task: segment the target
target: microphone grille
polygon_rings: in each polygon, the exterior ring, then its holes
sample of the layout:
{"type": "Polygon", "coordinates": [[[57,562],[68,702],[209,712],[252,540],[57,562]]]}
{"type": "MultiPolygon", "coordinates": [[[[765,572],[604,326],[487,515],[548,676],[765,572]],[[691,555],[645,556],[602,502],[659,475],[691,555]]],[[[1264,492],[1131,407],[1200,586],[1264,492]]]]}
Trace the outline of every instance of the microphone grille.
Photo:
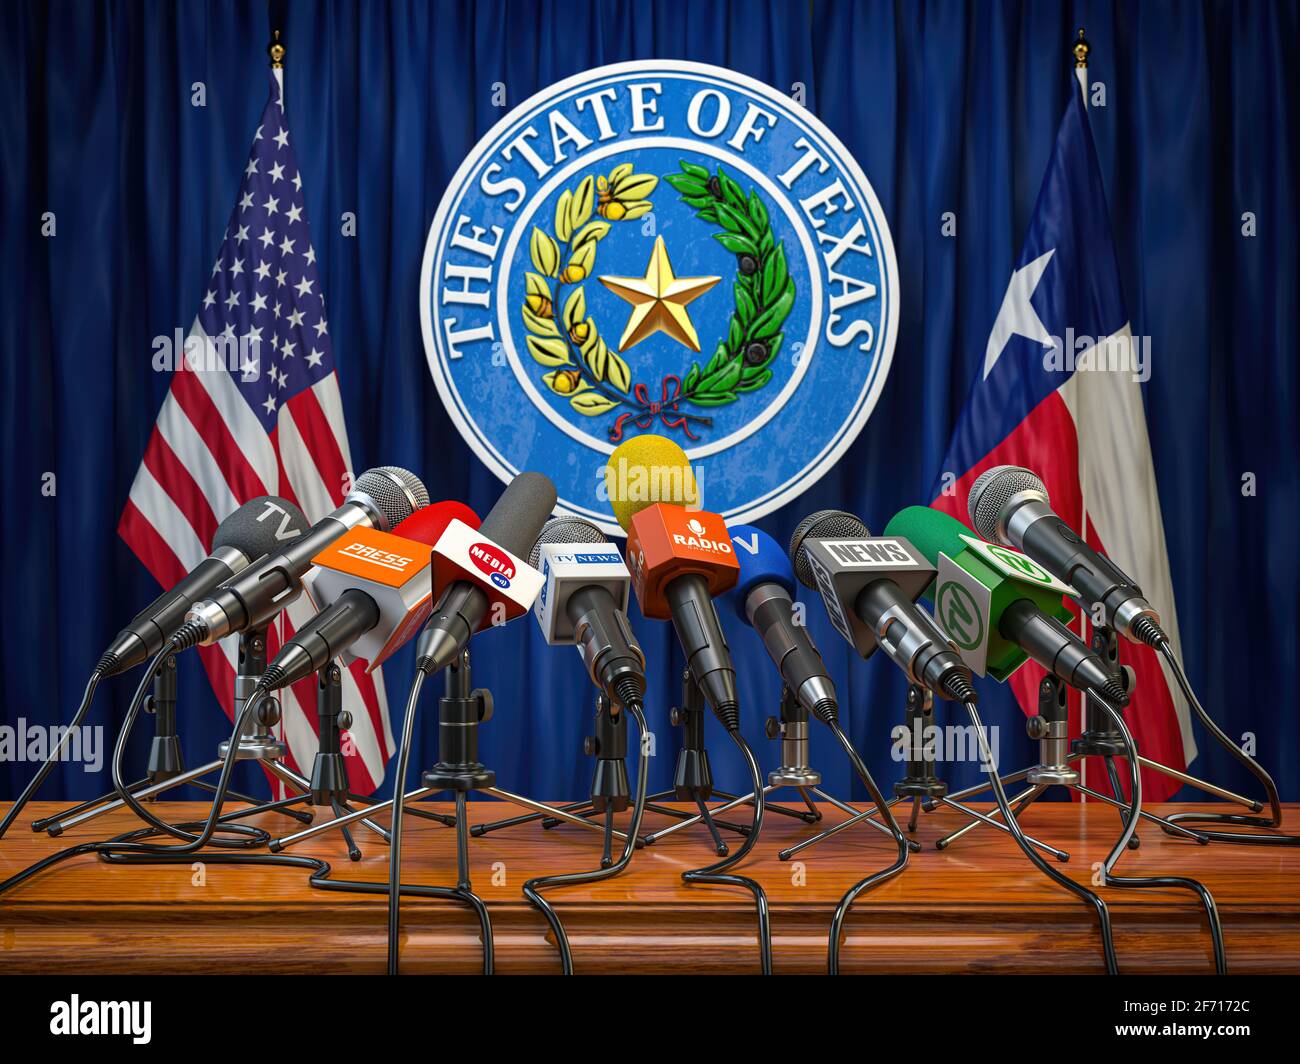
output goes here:
{"type": "Polygon", "coordinates": [[[428,505],[429,499],[427,489],[416,475],[405,469],[394,466],[383,466],[366,471],[357,478],[353,490],[365,495],[377,506],[384,518],[383,531],[389,531],[416,511],[428,505]]]}
{"type": "Polygon", "coordinates": [[[530,566],[537,569],[540,558],[540,549],[542,545],[552,543],[576,544],[583,543],[605,543],[609,540],[599,528],[587,520],[572,516],[560,516],[550,520],[545,524],[534,545],[528,560],[530,566]]]}
{"type": "Polygon", "coordinates": [[[822,510],[809,515],[802,520],[792,534],[789,549],[789,553],[798,581],[807,588],[816,588],[815,576],[803,550],[805,539],[853,539],[870,537],[869,528],[861,519],[848,512],[836,510],[822,510]]]}
{"type": "Polygon", "coordinates": [[[996,542],[1001,540],[998,530],[1005,508],[1012,498],[1028,490],[1040,493],[1045,501],[1049,501],[1046,487],[1038,476],[1028,469],[1010,465],[1000,465],[986,470],[973,484],[968,495],[968,515],[973,526],[983,539],[996,542]]]}

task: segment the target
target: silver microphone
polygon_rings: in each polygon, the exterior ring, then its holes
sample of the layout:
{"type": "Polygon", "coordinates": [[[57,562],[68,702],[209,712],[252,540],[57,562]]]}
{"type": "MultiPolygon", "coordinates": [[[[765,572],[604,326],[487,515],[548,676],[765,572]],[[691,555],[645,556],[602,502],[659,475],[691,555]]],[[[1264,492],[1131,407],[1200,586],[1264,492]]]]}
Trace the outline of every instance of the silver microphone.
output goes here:
{"type": "Polygon", "coordinates": [[[363,526],[387,532],[418,509],[429,504],[426,486],[412,473],[399,467],[385,465],[362,473],[340,507],[319,521],[287,547],[244,570],[190,609],[186,622],[175,638],[179,650],[198,644],[209,645],[223,637],[265,624],[302,592],[301,578],[311,566],[312,558],[353,527],[363,526]]]}

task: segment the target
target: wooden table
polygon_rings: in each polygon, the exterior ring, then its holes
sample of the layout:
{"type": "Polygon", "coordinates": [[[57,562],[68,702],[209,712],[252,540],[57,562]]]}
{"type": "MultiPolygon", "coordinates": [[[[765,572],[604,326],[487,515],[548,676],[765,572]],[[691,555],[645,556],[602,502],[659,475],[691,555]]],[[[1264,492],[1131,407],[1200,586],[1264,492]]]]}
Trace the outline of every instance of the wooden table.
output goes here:
{"type": "MultiPolygon", "coordinates": [[[[192,864],[144,867],[108,866],[95,857],[81,855],[0,897],[0,973],[379,973],[385,967],[386,899],[310,889],[302,869],[192,864]]],[[[844,972],[1101,972],[1100,950],[1093,913],[1033,869],[1006,834],[982,827],[942,852],[933,841],[963,821],[952,812],[923,815],[916,837],[925,845],[902,875],[858,900],[849,919],[842,964],[844,972]]],[[[751,898],[739,889],[683,886],[680,873],[715,860],[701,830],[689,828],[637,853],[628,871],[609,881],[550,893],[572,941],[577,973],[744,973],[757,971],[755,920],[751,898]]],[[[1198,877],[1212,890],[1221,912],[1231,972],[1300,972],[1300,849],[1188,843],[1143,824],[1141,849],[1121,859],[1122,874],[1180,874],[1198,877]]],[[[824,972],[828,924],[835,904],[848,885],[893,861],[892,842],[874,829],[856,826],[782,864],[775,851],[844,816],[828,806],[818,828],[770,813],[756,853],[741,868],[765,886],[771,905],[776,972],[824,972]]],[[[474,887],[491,909],[499,973],[559,972],[558,957],[542,917],[523,899],[519,888],[530,876],[595,867],[600,836],[569,826],[545,832],[535,823],[470,840],[474,887]]],[[[1203,913],[1187,892],[1106,890],[1122,972],[1210,972],[1213,961],[1203,913]]],[[[478,924],[456,903],[418,899],[403,902],[403,972],[476,973],[482,965],[478,924]]],[[[1116,810],[1096,804],[1039,803],[1023,818],[1027,831],[1072,853],[1062,870],[1085,882],[1117,834],[1116,810]]],[[[137,827],[130,814],[110,814],[57,840],[25,830],[28,821],[57,807],[35,802],[0,844],[0,879],[65,846],[137,827]]],[[[448,885],[455,877],[454,832],[436,823],[410,817],[405,834],[404,881],[448,885]]],[[[336,878],[386,880],[387,847],[361,828],[362,862],[349,863],[337,834],[329,833],[286,851],[328,859],[336,878]]],[[[157,812],[174,821],[201,816],[198,803],[158,803],[157,812]]],[[[518,811],[501,803],[475,802],[470,816],[480,822],[518,811]]],[[[255,820],[278,836],[298,825],[268,813],[255,820]]],[[[1300,819],[1292,805],[1285,821],[1294,832],[1300,819]]],[[[647,827],[666,819],[647,815],[647,827]]]]}

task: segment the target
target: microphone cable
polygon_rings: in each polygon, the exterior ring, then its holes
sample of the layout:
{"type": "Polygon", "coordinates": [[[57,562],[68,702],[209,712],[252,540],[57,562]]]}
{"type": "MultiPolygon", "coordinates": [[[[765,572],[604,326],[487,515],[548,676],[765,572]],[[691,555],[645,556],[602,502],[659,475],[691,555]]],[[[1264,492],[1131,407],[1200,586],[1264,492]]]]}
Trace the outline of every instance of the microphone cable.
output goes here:
{"type": "Polygon", "coordinates": [[[1008,828],[1025,856],[1047,877],[1075,895],[1095,910],[1099,923],[1106,972],[1110,975],[1118,975],[1118,969],[1109,910],[1100,896],[1049,865],[1023,834],[1010,806],[989,745],[982,720],[974,700],[968,697],[961,700],[967,711],[974,728],[996,802],[1008,828]]]}
{"type": "Polygon", "coordinates": [[[0,821],[0,840],[4,835],[34,794],[45,781],[66,746],[80,727],[88,712],[98,685],[105,672],[109,656],[107,654],[91,673],[84,692],[81,703],[56,747],[45,759],[35,775],[0,821]]]}
{"type": "MultiPolygon", "coordinates": [[[[246,848],[269,841],[269,833],[249,826],[229,824],[219,826],[221,808],[224,803],[234,763],[235,745],[250,712],[251,702],[246,704],[237,716],[229,750],[223,763],[208,814],[197,834],[144,813],[155,829],[151,834],[161,832],[186,840],[177,846],[160,846],[133,841],[138,832],[112,840],[78,844],[45,857],[0,883],[0,895],[27,881],[46,869],[74,857],[92,853],[123,851],[144,857],[171,854],[188,856],[210,843],[220,846],[246,848]],[[214,837],[217,831],[229,832],[242,837],[221,839],[214,837]]],[[[114,750],[114,774],[119,796],[125,789],[121,784],[120,764],[130,732],[142,705],[145,690],[164,660],[176,651],[175,645],[169,643],[159,651],[150,663],[131,703],[127,717],[119,731],[114,750]]]]}
{"type": "Polygon", "coordinates": [[[765,975],[772,975],[772,949],[768,900],[763,887],[751,878],[724,872],[745,858],[757,843],[764,818],[764,789],[761,771],[752,750],[740,732],[738,707],[733,703],[717,706],[717,715],[744,757],[749,771],[754,803],[754,813],[750,830],[743,843],[735,853],[714,864],[682,873],[682,880],[689,884],[698,883],[737,886],[747,890],[753,895],[757,913],[761,971],[765,975]]]}
{"type": "Polygon", "coordinates": [[[638,727],[638,763],[637,782],[632,815],[623,852],[619,859],[607,868],[583,872],[537,877],[526,882],[522,889],[525,896],[543,913],[555,936],[564,975],[574,975],[570,943],[559,917],[550,903],[540,893],[542,888],[560,887],[603,880],[617,875],[627,867],[636,848],[647,798],[649,758],[646,753],[644,740],[648,730],[642,707],[638,699],[628,699],[623,702],[626,711],[632,715],[638,727]]]}
{"type": "Polygon", "coordinates": [[[1200,882],[1189,877],[1170,876],[1120,877],[1112,875],[1112,868],[1126,850],[1140,819],[1141,795],[1141,781],[1136,744],[1120,712],[1106,700],[1093,694],[1094,698],[1115,725],[1123,740],[1130,772],[1130,798],[1123,831],[1102,865],[1103,884],[1110,886],[1134,889],[1156,889],[1166,887],[1189,890],[1197,894],[1205,910],[1212,941],[1216,975],[1227,975],[1227,967],[1222,927],[1216,905],[1210,891],[1200,882]]]}
{"type": "MultiPolygon", "coordinates": [[[[454,888],[436,887],[411,888],[400,886],[400,871],[405,780],[408,769],[418,700],[427,672],[418,663],[407,702],[393,795],[392,820],[390,827],[390,866],[387,886],[375,884],[388,893],[387,975],[398,975],[400,958],[400,894],[452,898],[470,905],[478,916],[482,931],[484,955],[484,974],[494,974],[494,945],[489,915],[485,903],[473,891],[458,885],[454,888]]],[[[457,815],[463,818],[466,814],[463,792],[459,792],[457,815]]],[[[326,889],[350,889],[347,885],[331,886],[326,889]]],[[[458,832],[464,829],[464,825],[457,825],[458,832]]]]}
{"type": "MultiPolygon", "coordinates": [[[[1145,643],[1158,651],[1169,666],[1179,687],[1196,717],[1214,739],[1240,764],[1259,781],[1265,790],[1269,807],[1268,817],[1202,812],[1175,813],[1166,818],[1172,822],[1186,824],[1228,824],[1275,829],[1281,826],[1282,812],[1279,794],[1275,782],[1267,771],[1228,737],[1213,720],[1200,703],[1165,633],[1147,618],[1140,618],[1134,626],[1134,633],[1145,643]]],[[[1288,846],[1300,844],[1300,835],[1270,835],[1245,832],[1201,831],[1210,840],[1231,843],[1288,846]]]]}
{"type": "Polygon", "coordinates": [[[819,702],[814,711],[831,731],[843,749],[898,846],[898,856],[890,866],[863,879],[849,888],[839,901],[830,926],[828,946],[828,975],[838,975],[843,926],[854,900],[864,892],[900,874],[907,866],[910,848],[909,842],[900,829],[889,805],[871,775],[865,763],[838,721],[838,711],[833,707],[819,702]]]}

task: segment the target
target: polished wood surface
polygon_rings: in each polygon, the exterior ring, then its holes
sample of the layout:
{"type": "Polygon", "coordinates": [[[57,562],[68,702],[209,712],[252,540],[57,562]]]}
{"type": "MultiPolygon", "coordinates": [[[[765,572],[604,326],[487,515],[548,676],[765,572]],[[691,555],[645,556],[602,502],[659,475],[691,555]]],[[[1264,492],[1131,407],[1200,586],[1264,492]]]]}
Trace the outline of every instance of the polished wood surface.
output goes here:
{"type": "MultiPolygon", "coordinates": [[[[314,890],[303,869],[193,863],[142,867],[111,866],[88,854],[70,859],[0,897],[0,972],[377,973],[385,968],[386,898],[314,890]]],[[[858,899],[848,921],[842,964],[844,972],[1101,972],[1100,952],[1093,913],[1034,869],[1004,833],[981,827],[942,852],[933,841],[965,821],[952,811],[923,815],[916,836],[924,847],[902,875],[858,899]]],[[[756,973],[755,909],[745,891],[682,884],[680,873],[716,860],[702,828],[696,826],[637,853],[628,871],[613,879],[549,892],[569,934],[578,973],[756,973]]],[[[1212,890],[1222,917],[1231,972],[1300,972],[1300,849],[1193,843],[1169,838],[1148,822],[1141,829],[1142,848],[1123,857],[1116,871],[1126,875],[1180,874],[1197,877],[1212,890]]],[[[857,825],[782,864],[775,852],[844,817],[828,805],[816,827],[769,813],[757,850],[738,870],[764,884],[771,906],[776,972],[823,972],[830,916],[846,887],[893,861],[893,842],[873,829],[857,825]]],[[[534,822],[470,840],[473,887],[490,907],[499,973],[559,972],[558,957],[544,921],[520,894],[531,876],[592,868],[599,860],[600,836],[569,825],[545,832],[534,822]]],[[[1104,889],[1123,972],[1210,972],[1213,962],[1203,913],[1187,891],[1104,889]]],[[[403,899],[403,971],[475,973],[481,964],[478,924],[470,912],[452,901],[403,899]]],[[[1116,810],[1096,804],[1037,803],[1022,819],[1026,831],[1071,853],[1065,873],[1086,883],[1118,833],[1116,810]]],[[[28,820],[56,811],[53,803],[34,803],[0,844],[0,879],[65,846],[102,839],[139,826],[129,814],[113,813],[54,839],[27,831],[28,820]]],[[[409,817],[404,837],[404,882],[447,885],[455,880],[454,831],[433,822],[409,817]]],[[[388,847],[363,827],[355,835],[365,858],[352,864],[337,833],[328,833],[285,852],[327,859],[335,878],[386,881],[388,847]]],[[[160,803],[152,808],[173,821],[199,817],[205,808],[197,803],[160,803]]],[[[475,823],[518,811],[502,802],[474,802],[475,823]]],[[[281,815],[265,814],[253,820],[278,836],[299,826],[281,815]]],[[[664,826],[666,818],[647,813],[646,827],[664,826]]],[[[1294,831],[1300,816],[1292,805],[1285,820],[1294,831]]],[[[421,806],[446,811],[447,802],[421,806]]]]}

